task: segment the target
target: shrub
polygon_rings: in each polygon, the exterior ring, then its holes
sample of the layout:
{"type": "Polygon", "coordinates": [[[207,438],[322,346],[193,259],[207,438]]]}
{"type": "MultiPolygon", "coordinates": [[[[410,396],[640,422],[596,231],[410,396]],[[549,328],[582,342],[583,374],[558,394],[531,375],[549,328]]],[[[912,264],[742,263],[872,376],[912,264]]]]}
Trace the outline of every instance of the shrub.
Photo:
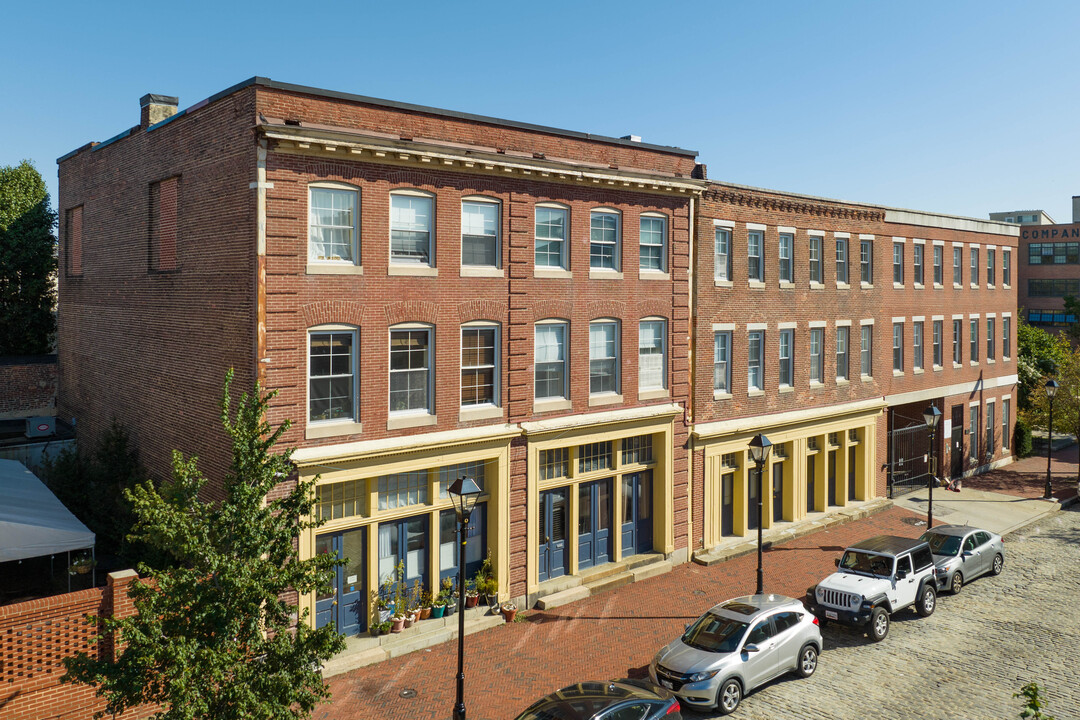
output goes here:
{"type": "Polygon", "coordinates": [[[1013,447],[1017,457],[1022,458],[1029,456],[1032,452],[1032,432],[1030,427],[1026,420],[1018,416],[1014,426],[1014,430],[1013,447]]]}

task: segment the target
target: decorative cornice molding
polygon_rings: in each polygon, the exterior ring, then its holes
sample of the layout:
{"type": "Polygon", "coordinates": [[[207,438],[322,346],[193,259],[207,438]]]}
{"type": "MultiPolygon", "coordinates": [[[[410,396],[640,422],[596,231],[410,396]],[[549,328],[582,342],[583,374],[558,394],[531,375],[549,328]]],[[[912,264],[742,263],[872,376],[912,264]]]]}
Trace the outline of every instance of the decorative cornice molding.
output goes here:
{"type": "Polygon", "coordinates": [[[838,206],[798,199],[786,199],[782,197],[769,196],[733,188],[712,186],[705,190],[703,196],[705,200],[740,206],[795,214],[874,222],[885,222],[885,210],[838,206]]]}

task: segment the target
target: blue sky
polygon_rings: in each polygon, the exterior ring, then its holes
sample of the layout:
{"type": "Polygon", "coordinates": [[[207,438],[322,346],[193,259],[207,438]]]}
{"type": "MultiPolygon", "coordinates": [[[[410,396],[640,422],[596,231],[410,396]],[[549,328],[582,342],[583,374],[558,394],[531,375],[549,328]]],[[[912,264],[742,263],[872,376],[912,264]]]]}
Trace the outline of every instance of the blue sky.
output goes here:
{"type": "Polygon", "coordinates": [[[698,150],[711,178],[809,194],[978,217],[995,210],[1042,208],[1060,222],[1071,221],[1071,195],[1080,193],[1080,94],[1071,80],[1080,66],[1080,2],[555,2],[402,3],[336,2],[106,2],[6,3],[0,47],[0,166],[31,158],[47,179],[55,203],[57,157],[91,140],[104,140],[138,122],[138,98],[148,92],[175,95],[186,106],[252,76],[608,135],[638,134],[646,141],[698,150]]]}

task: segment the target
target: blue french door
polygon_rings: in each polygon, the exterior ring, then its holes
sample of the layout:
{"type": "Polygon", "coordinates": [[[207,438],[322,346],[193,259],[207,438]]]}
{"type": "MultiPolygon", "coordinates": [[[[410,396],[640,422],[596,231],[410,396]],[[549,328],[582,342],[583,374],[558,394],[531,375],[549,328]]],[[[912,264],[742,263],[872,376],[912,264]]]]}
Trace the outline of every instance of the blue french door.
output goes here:
{"type": "MultiPolygon", "coordinates": [[[[458,578],[458,562],[459,554],[457,513],[453,510],[445,510],[440,513],[440,582],[449,577],[456,587],[458,578]]],[[[475,506],[470,518],[467,537],[465,575],[467,579],[473,578],[479,570],[486,553],[486,503],[480,503],[475,506]]],[[[436,593],[439,588],[434,588],[431,592],[436,593]]]]}
{"type": "Polygon", "coordinates": [[[583,483],[578,486],[578,568],[582,569],[609,562],[611,557],[611,478],[587,483],[583,483]]]}
{"type": "Polygon", "coordinates": [[[622,533],[622,553],[624,557],[652,550],[652,470],[647,470],[636,473],[630,473],[622,476],[622,500],[623,504],[622,533]]]}
{"type": "Polygon", "coordinates": [[[379,575],[380,583],[394,576],[395,569],[400,562],[403,566],[406,590],[411,592],[415,584],[419,583],[421,589],[429,589],[428,556],[429,514],[424,514],[419,516],[379,524],[378,549],[379,575]]]}
{"type": "Polygon", "coordinates": [[[567,562],[566,541],[567,537],[568,487],[541,492],[539,498],[538,518],[539,522],[539,534],[538,580],[543,581],[565,575],[567,562]]]}
{"type": "Polygon", "coordinates": [[[747,496],[748,500],[747,513],[747,530],[756,530],[759,526],[761,519],[759,515],[761,510],[758,504],[759,491],[762,483],[761,471],[759,471],[755,468],[748,473],[748,489],[747,496]]]}
{"type": "Polygon", "coordinates": [[[783,520],[783,463],[773,463],[772,468],[772,496],[773,522],[779,522],[783,520]]]}
{"type": "Polygon", "coordinates": [[[346,562],[336,569],[334,581],[331,588],[317,595],[315,612],[316,628],[331,624],[342,634],[351,635],[366,631],[368,618],[365,563],[366,555],[366,528],[321,535],[316,537],[316,553],[321,554],[331,553],[346,562]]]}

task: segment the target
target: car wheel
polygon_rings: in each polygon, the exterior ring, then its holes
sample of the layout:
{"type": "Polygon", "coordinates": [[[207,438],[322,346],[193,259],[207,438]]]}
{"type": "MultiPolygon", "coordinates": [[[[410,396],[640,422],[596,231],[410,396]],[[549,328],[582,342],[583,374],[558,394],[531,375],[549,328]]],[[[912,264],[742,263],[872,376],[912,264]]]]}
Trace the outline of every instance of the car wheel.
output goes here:
{"type": "Polygon", "coordinates": [[[816,647],[812,644],[808,643],[802,648],[798,657],[798,662],[796,670],[799,676],[803,678],[808,678],[815,673],[818,662],[818,652],[816,647]]]}
{"type": "Polygon", "coordinates": [[[950,586],[950,590],[951,594],[955,595],[959,593],[963,586],[963,578],[962,573],[956,572],[953,576],[950,586]]]}
{"type": "Polygon", "coordinates": [[[991,569],[991,574],[996,576],[1002,572],[1003,566],[1003,558],[1001,554],[997,554],[994,558],[991,569]]]}
{"type": "Polygon", "coordinates": [[[742,689],[738,680],[732,678],[724,682],[718,692],[718,700],[717,704],[720,715],[726,715],[735,711],[741,701],[742,693],[742,689]]]}
{"type": "Polygon", "coordinates": [[[928,583],[924,588],[921,594],[918,602],[916,606],[916,610],[920,616],[925,617],[932,615],[936,607],[936,590],[928,583]]]}
{"type": "Polygon", "coordinates": [[[872,611],[870,623],[870,637],[872,641],[877,642],[884,640],[887,636],[889,631],[890,619],[888,613],[884,608],[878,607],[872,611]]]}

